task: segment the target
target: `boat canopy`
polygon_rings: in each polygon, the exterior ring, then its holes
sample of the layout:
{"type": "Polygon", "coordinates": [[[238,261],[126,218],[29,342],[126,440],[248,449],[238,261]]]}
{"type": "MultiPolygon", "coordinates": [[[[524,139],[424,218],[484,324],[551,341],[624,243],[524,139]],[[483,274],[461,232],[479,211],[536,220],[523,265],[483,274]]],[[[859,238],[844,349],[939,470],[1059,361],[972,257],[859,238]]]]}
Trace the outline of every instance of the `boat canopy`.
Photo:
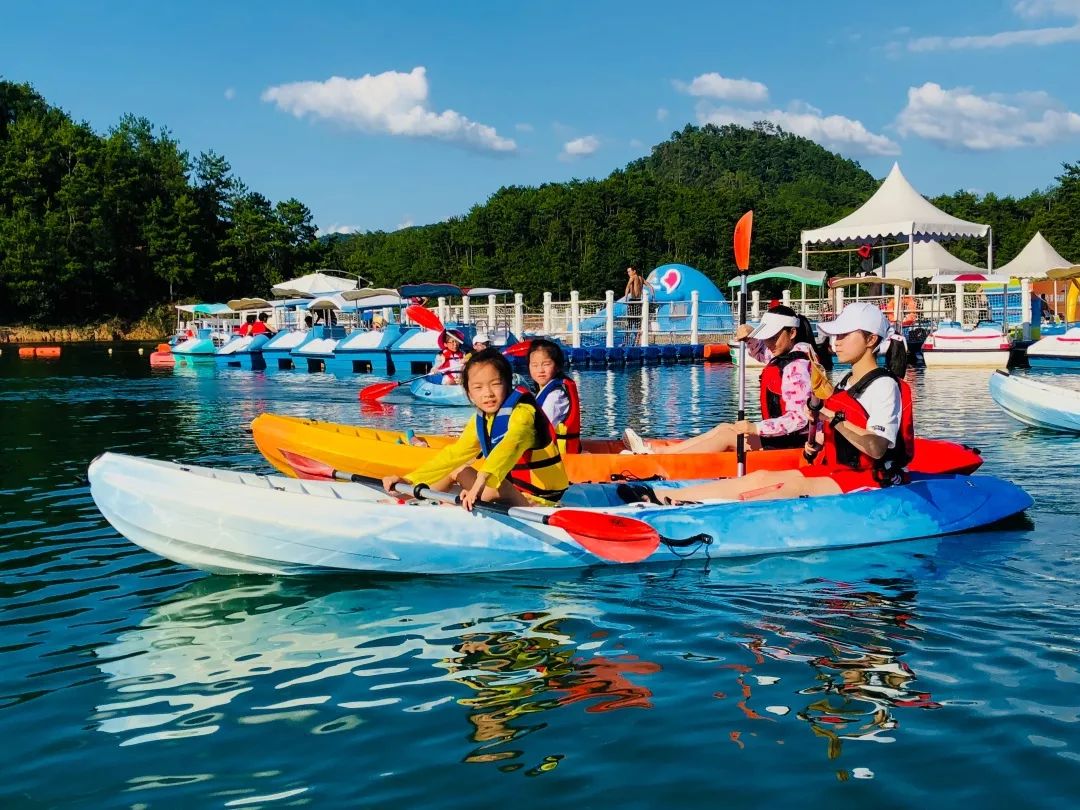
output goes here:
{"type": "Polygon", "coordinates": [[[1080,264],[1067,267],[1062,267],[1051,269],[1046,272],[1046,277],[1051,280],[1059,281],[1064,280],[1073,280],[1080,279],[1080,264]]]}
{"type": "Polygon", "coordinates": [[[863,276],[859,277],[847,277],[830,279],[828,285],[831,288],[836,288],[852,286],[856,286],[862,284],[879,284],[902,289],[906,291],[911,289],[912,285],[909,280],[891,277],[863,276]]]}
{"type": "Polygon", "coordinates": [[[176,305],[176,308],[180,311],[196,315],[230,315],[235,312],[228,304],[216,303],[198,303],[194,304],[176,305]]]}
{"type": "Polygon", "coordinates": [[[975,284],[1008,286],[1011,280],[1009,276],[988,273],[981,273],[939,274],[931,278],[929,283],[933,285],[975,284]]]}
{"type": "Polygon", "coordinates": [[[265,299],[257,297],[234,299],[230,300],[227,305],[230,309],[236,311],[251,310],[268,309],[272,308],[272,304],[265,299]]]}
{"type": "MultiPolygon", "coordinates": [[[[811,271],[792,266],[782,266],[748,276],[746,280],[748,284],[769,280],[780,280],[791,281],[811,286],[823,286],[826,278],[826,273],[822,271],[811,271]]],[[[741,286],[741,279],[737,277],[729,281],[729,287],[736,287],[741,286]]]]}
{"type": "MultiPolygon", "coordinates": [[[[358,298],[350,298],[344,293],[337,293],[319,296],[306,302],[307,310],[332,310],[353,312],[392,306],[400,306],[401,300],[395,291],[390,291],[390,294],[380,294],[358,298]]],[[[364,291],[351,291],[355,293],[364,291]]]]}
{"type": "Polygon", "coordinates": [[[448,283],[421,283],[402,285],[398,291],[402,298],[422,297],[426,298],[441,297],[461,297],[467,295],[471,297],[485,297],[491,295],[505,295],[512,294],[513,290],[493,288],[464,288],[448,283]]]}
{"type": "Polygon", "coordinates": [[[324,269],[272,286],[273,295],[280,297],[305,298],[313,298],[320,294],[354,290],[360,288],[360,279],[356,276],[345,276],[338,271],[324,269]]]}
{"type": "Polygon", "coordinates": [[[393,300],[388,303],[381,302],[377,303],[369,304],[369,306],[376,306],[399,305],[401,302],[401,298],[396,290],[389,288],[366,288],[357,290],[347,290],[340,293],[341,298],[347,301],[366,301],[370,299],[392,298],[393,300]]]}

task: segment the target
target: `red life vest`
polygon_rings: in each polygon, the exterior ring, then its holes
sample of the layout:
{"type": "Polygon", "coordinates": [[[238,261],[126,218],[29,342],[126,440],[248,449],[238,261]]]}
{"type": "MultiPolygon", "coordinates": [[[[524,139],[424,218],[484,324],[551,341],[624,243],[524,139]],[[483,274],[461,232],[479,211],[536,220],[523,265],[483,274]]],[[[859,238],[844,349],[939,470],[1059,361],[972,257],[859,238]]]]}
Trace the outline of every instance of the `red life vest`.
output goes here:
{"type": "Polygon", "coordinates": [[[913,459],[915,439],[911,389],[905,381],[898,379],[885,369],[877,368],[865,374],[851,389],[844,389],[851,376],[850,372],[841,380],[834,394],[825,401],[824,408],[844,414],[845,420],[860,428],[866,428],[868,414],[857,398],[875,381],[883,377],[891,378],[898,386],[901,398],[901,419],[894,446],[886,451],[882,458],[876,459],[864,453],[840,434],[827,422],[822,426],[824,431],[824,446],[815,463],[862,471],[873,471],[875,479],[883,485],[904,482],[904,469],[913,459]]]}
{"type": "Polygon", "coordinates": [[[495,416],[489,433],[483,412],[477,412],[475,426],[481,449],[480,457],[486,458],[505,436],[509,427],[511,413],[518,404],[528,404],[534,406],[534,439],[531,447],[517,461],[509,474],[510,481],[518,490],[551,501],[558,501],[569,485],[562,463],[555,432],[546,416],[529,391],[522,387],[515,387],[495,416]]]}
{"type": "Polygon", "coordinates": [[[564,422],[555,427],[556,436],[559,442],[560,450],[565,453],[582,453],[582,445],[580,437],[581,414],[579,393],[575,382],[571,379],[564,377],[556,377],[551,380],[540,390],[536,396],[537,405],[541,408],[549,395],[556,390],[564,391],[569,401],[569,412],[564,422]]]}
{"type": "Polygon", "coordinates": [[[451,369],[451,363],[456,360],[463,360],[465,354],[461,351],[452,351],[448,349],[443,349],[439,352],[442,359],[440,365],[432,370],[433,373],[442,372],[455,379],[461,374],[461,368],[451,369]]]}
{"type": "Polygon", "coordinates": [[[764,419],[776,418],[787,412],[781,393],[784,368],[791,363],[800,360],[810,361],[809,354],[799,351],[791,351],[775,357],[764,368],[760,381],[760,396],[761,412],[764,419]]]}

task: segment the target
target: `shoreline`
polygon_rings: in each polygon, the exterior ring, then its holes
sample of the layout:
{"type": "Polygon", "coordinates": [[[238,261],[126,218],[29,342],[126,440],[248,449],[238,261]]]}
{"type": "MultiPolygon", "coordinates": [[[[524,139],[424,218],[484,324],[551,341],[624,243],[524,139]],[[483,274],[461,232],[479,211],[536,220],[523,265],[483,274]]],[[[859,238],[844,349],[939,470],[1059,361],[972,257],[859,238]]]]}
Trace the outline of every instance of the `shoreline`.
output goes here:
{"type": "Polygon", "coordinates": [[[166,340],[168,336],[159,329],[143,323],[138,323],[125,328],[116,323],[103,323],[103,324],[80,326],[60,326],[40,328],[21,325],[0,326],[0,345],[59,343],[75,343],[141,341],[149,342],[166,340]]]}

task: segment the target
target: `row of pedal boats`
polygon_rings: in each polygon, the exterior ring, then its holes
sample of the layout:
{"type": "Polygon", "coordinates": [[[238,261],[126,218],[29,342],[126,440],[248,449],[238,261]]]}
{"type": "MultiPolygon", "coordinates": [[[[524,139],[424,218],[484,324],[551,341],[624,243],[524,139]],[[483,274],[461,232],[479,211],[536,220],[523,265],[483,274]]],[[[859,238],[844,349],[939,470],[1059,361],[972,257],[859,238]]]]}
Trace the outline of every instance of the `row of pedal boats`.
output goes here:
{"type": "MultiPolygon", "coordinates": [[[[633,519],[649,526],[661,538],[642,563],[739,557],[852,547],[963,532],[991,525],[1023,512],[1033,501],[1019,486],[993,476],[973,474],[982,461],[977,451],[951,442],[923,439],[918,443],[911,484],[825,497],[763,502],[715,501],[675,506],[628,503],[612,476],[670,478],[663,486],[681,487],[700,479],[734,474],[735,454],[627,456],[615,440],[586,440],[586,452],[567,458],[567,469],[573,483],[557,509],[529,509],[528,520],[515,513],[475,512],[437,506],[423,497],[389,497],[376,485],[377,476],[408,471],[452,439],[445,436],[424,436],[429,447],[412,446],[403,433],[263,414],[251,424],[256,444],[281,475],[265,475],[106,453],[94,460],[88,473],[92,496],[100,511],[121,534],[151,552],[183,564],[218,573],[308,574],[332,571],[408,574],[459,574],[616,564],[573,531],[573,519],[633,519]],[[295,457],[318,459],[359,481],[301,480],[294,469],[295,457]]],[[[799,465],[799,451],[778,450],[749,453],[749,468],[785,469],[799,465]]]]}
{"type": "MultiPolygon", "coordinates": [[[[391,322],[380,329],[362,329],[347,333],[343,327],[318,324],[307,330],[283,330],[274,335],[239,336],[205,328],[198,329],[195,335],[178,340],[170,349],[176,363],[214,362],[219,366],[259,370],[265,369],[284,370],[295,369],[314,372],[322,371],[345,374],[366,373],[388,377],[396,373],[418,375],[430,370],[433,358],[439,351],[439,332],[391,322]]],[[[516,342],[515,336],[503,329],[491,334],[493,345],[500,346],[516,342]]],[[[463,328],[467,339],[475,332],[472,328],[463,328]]]]}

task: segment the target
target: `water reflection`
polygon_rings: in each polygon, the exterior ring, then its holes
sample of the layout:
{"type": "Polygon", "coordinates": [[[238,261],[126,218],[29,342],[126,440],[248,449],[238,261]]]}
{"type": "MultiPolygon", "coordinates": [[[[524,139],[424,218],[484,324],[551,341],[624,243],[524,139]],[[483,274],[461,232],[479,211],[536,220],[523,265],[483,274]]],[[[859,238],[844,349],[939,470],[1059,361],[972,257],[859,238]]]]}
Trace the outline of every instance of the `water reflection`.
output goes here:
{"type": "MultiPolygon", "coordinates": [[[[604,633],[593,626],[598,610],[556,591],[501,583],[492,588],[456,587],[439,582],[409,580],[335,590],[332,583],[252,579],[239,582],[210,578],[195,582],[177,597],[151,610],[139,626],[94,651],[112,693],[91,718],[99,730],[118,737],[121,747],[210,735],[238,724],[297,723],[313,735],[350,731],[384,711],[420,713],[463,709],[473,747],[461,755],[464,762],[495,762],[508,772],[523,767],[515,741],[548,726],[541,713],[578,703],[587,704],[587,713],[650,707],[651,691],[636,681],[661,669],[624,652],[600,654],[604,633]]],[[[540,774],[556,766],[563,754],[551,751],[532,769],[540,774]]]]}
{"type": "MultiPolygon", "coordinates": [[[[941,709],[929,692],[919,688],[916,671],[902,659],[907,649],[922,640],[916,605],[917,592],[913,578],[865,581],[859,587],[837,582],[822,582],[785,616],[772,617],[737,642],[752,654],[754,664],[739,671],[738,680],[743,698],[741,707],[751,719],[763,719],[749,707],[752,692],[749,677],[756,667],[767,669],[770,662],[800,662],[810,666],[812,683],[794,692],[811,700],[793,702],[796,717],[808,724],[813,734],[826,740],[829,760],[840,758],[843,741],[868,740],[887,744],[897,740],[892,734],[900,725],[897,709],[941,709]]],[[[772,715],[785,716],[793,706],[777,705],[762,709],[772,715]]],[[[778,679],[767,675],[757,677],[758,684],[771,685],[778,679]]]]}

